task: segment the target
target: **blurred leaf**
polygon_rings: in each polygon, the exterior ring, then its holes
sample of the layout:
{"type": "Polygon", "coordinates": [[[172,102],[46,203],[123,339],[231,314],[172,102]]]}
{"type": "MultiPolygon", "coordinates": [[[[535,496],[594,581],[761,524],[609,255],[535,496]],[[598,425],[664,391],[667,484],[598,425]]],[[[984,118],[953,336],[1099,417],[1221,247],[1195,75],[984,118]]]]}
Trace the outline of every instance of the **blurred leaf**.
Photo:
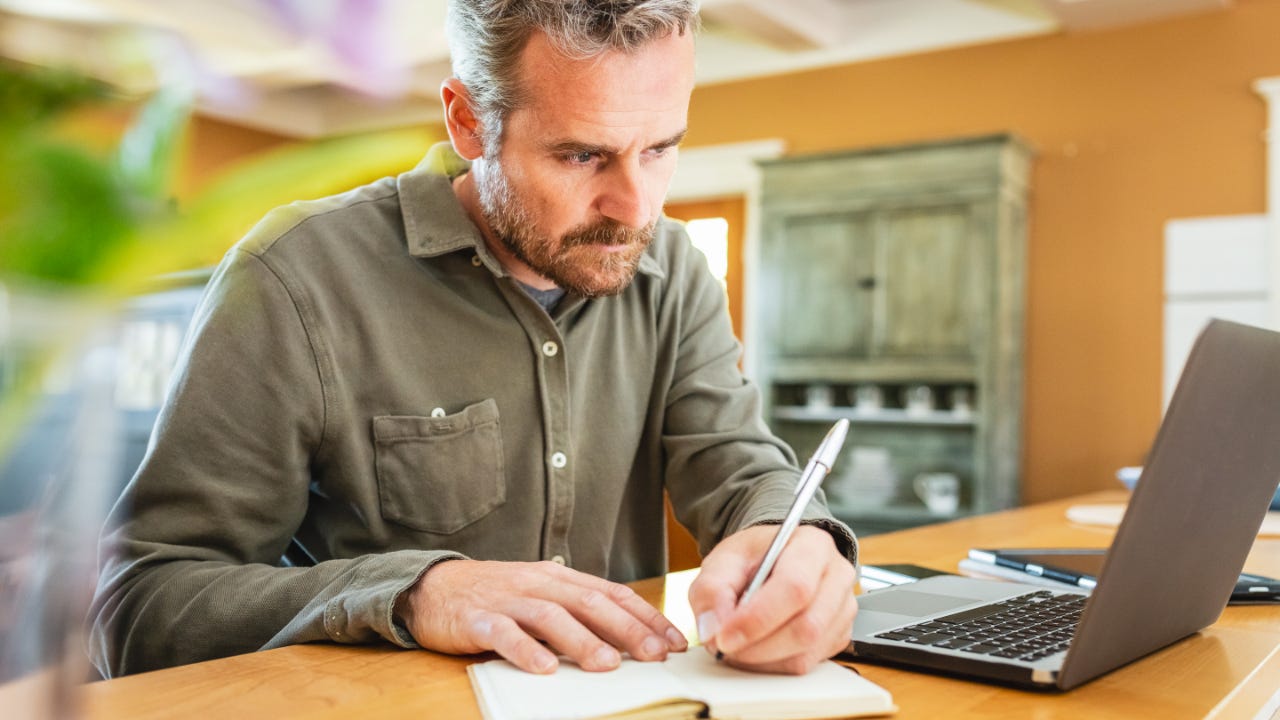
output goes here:
{"type": "Polygon", "coordinates": [[[166,87],[151,97],[122,137],[118,153],[118,164],[126,188],[139,200],[164,201],[170,197],[181,143],[191,116],[193,101],[190,92],[166,87]]]}
{"type": "Polygon", "coordinates": [[[110,161],[73,146],[57,143],[33,133],[0,135],[8,143],[0,152],[0,245],[0,274],[70,284],[84,283],[96,274],[98,265],[128,239],[133,229],[133,220],[124,194],[115,179],[110,161]]]}
{"type": "Polygon", "coordinates": [[[407,169],[419,160],[435,138],[426,130],[402,130],[294,145],[247,159],[222,172],[181,209],[167,202],[190,111],[189,98],[169,92],[152,97],[123,136],[115,155],[96,152],[56,134],[53,122],[59,114],[107,97],[101,86],[68,73],[28,70],[0,64],[0,284],[0,301],[6,289],[23,293],[32,288],[72,310],[43,318],[36,338],[5,337],[4,306],[0,303],[0,409],[0,459],[5,456],[42,393],[47,370],[96,322],[130,294],[145,288],[157,275],[211,266],[270,209],[300,199],[319,198],[407,169]],[[16,341],[16,356],[2,345],[16,341]]]}
{"type": "Polygon", "coordinates": [[[32,128],[66,110],[109,97],[108,88],[103,84],[71,71],[22,65],[0,60],[0,128],[32,128]]]}
{"type": "Polygon", "coordinates": [[[117,181],[110,159],[55,136],[51,128],[56,116],[89,102],[100,102],[109,97],[104,86],[70,72],[28,67],[0,61],[0,275],[71,284],[87,281],[96,271],[96,265],[113,253],[114,246],[125,240],[134,225],[124,191],[117,181]]]}
{"type": "Polygon", "coordinates": [[[222,255],[271,209],[297,200],[323,197],[387,175],[397,174],[412,167],[436,138],[428,131],[417,129],[384,132],[296,145],[274,150],[239,163],[221,173],[178,214],[140,229],[136,238],[102,266],[98,281],[128,293],[149,279],[164,273],[216,265],[222,255]]]}
{"type": "MultiPolygon", "coordinates": [[[[143,288],[158,275],[211,266],[270,209],[300,199],[317,198],[411,168],[437,138],[426,130],[403,130],[290,146],[238,163],[222,173],[181,213],[151,216],[148,223],[140,224],[111,201],[115,196],[103,188],[115,176],[104,161],[54,177],[75,177],[79,186],[67,185],[50,206],[67,207],[73,199],[99,192],[102,196],[97,206],[83,206],[47,237],[49,259],[23,258],[23,253],[42,246],[29,240],[15,244],[0,241],[0,273],[9,272],[8,257],[28,268],[40,263],[56,266],[54,246],[75,257],[74,272],[61,272],[61,279],[84,282],[79,288],[63,287],[63,296],[78,295],[80,304],[100,311],[143,288]]],[[[50,328],[45,350],[33,358],[23,381],[0,393],[0,455],[4,456],[41,392],[39,382],[45,368],[84,331],[83,326],[50,328]]]]}

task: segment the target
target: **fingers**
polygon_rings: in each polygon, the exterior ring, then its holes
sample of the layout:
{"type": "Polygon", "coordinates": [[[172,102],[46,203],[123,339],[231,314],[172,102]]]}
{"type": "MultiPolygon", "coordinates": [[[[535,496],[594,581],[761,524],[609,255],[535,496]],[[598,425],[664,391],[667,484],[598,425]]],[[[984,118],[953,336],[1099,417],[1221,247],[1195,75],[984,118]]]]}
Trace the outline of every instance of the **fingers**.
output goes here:
{"type": "Polygon", "coordinates": [[[754,643],[737,650],[728,656],[733,664],[748,669],[773,672],[806,673],[820,662],[847,648],[857,605],[853,590],[853,574],[851,566],[847,571],[838,564],[832,564],[824,575],[811,604],[797,612],[776,631],[754,643]]]}
{"type": "Polygon", "coordinates": [[[559,574],[566,575],[563,582],[555,582],[546,589],[546,598],[560,605],[596,635],[639,660],[660,660],[665,658],[668,651],[682,651],[687,648],[687,641],[668,619],[631,589],[625,586],[563,568],[558,568],[559,574]]]}
{"type": "Polygon", "coordinates": [[[853,593],[855,572],[851,564],[837,552],[829,534],[817,528],[801,528],[792,539],[769,578],[755,595],[722,619],[716,639],[717,648],[736,666],[774,672],[806,672],[822,660],[839,652],[847,646],[856,604],[853,593]]]}
{"type": "Polygon", "coordinates": [[[475,646],[491,649],[524,671],[540,674],[548,674],[554,672],[559,665],[555,655],[523,630],[519,626],[512,618],[496,613],[476,612],[467,629],[469,639],[475,646]]]}
{"type": "Polygon", "coordinates": [[[464,630],[472,644],[478,648],[491,649],[521,669],[540,674],[553,673],[559,663],[552,649],[564,655],[586,671],[606,671],[616,668],[622,660],[618,650],[597,636],[563,606],[547,600],[524,597],[512,600],[502,612],[476,611],[467,618],[464,630]]]}
{"type": "Polygon", "coordinates": [[[572,582],[565,582],[549,587],[545,599],[520,598],[505,609],[524,630],[566,655],[586,671],[601,671],[616,668],[621,661],[620,648],[638,660],[664,660],[668,650],[667,641],[655,633],[619,603],[631,600],[620,590],[605,587],[597,589],[572,582]]]}
{"type": "Polygon", "coordinates": [[[690,587],[689,596],[691,608],[696,620],[699,639],[706,649],[713,654],[718,652],[717,637],[720,626],[720,618],[727,618],[732,614],[737,601],[738,593],[731,585],[708,582],[700,585],[701,574],[690,587]]]}
{"type": "MultiPolygon", "coordinates": [[[[732,614],[721,618],[721,627],[716,639],[719,649],[728,656],[773,634],[798,613],[811,605],[835,552],[830,536],[823,530],[802,527],[798,529],[776,563],[771,574],[751,599],[737,607],[732,614]]],[[[849,565],[840,558],[840,564],[849,565]]]]}
{"type": "Polygon", "coordinates": [[[543,600],[525,599],[511,609],[510,616],[524,632],[543,640],[552,648],[565,655],[585,671],[607,671],[615,668],[621,663],[621,655],[617,649],[603,640],[584,625],[566,608],[556,603],[543,600]]]}
{"type": "Polygon", "coordinates": [[[746,648],[754,646],[775,635],[811,607],[817,595],[821,577],[813,577],[814,573],[775,572],[751,599],[726,618],[717,636],[718,650],[731,657],[746,648]]]}
{"type": "Polygon", "coordinates": [[[688,599],[696,621],[700,641],[712,654],[719,650],[716,639],[722,620],[731,616],[737,604],[738,598],[747,585],[759,559],[759,553],[753,552],[750,544],[735,535],[725,540],[705,558],[698,575],[690,586],[688,599]]]}
{"type": "Polygon", "coordinates": [[[731,617],[735,607],[736,597],[733,593],[717,595],[711,608],[696,615],[697,627],[699,638],[708,652],[719,657],[722,653],[718,640],[721,624],[721,618],[731,617]]]}
{"type": "MultiPolygon", "coordinates": [[[[659,644],[665,646],[661,651],[661,656],[665,657],[666,651],[683,651],[689,646],[683,634],[671,623],[669,619],[629,587],[590,576],[584,576],[592,583],[599,584],[608,602],[602,606],[606,608],[618,607],[625,611],[630,617],[639,623],[634,629],[635,633],[645,632],[651,633],[654,640],[659,644]]],[[[655,647],[637,654],[627,645],[628,650],[633,656],[652,655],[656,656],[660,650],[655,647]]]]}

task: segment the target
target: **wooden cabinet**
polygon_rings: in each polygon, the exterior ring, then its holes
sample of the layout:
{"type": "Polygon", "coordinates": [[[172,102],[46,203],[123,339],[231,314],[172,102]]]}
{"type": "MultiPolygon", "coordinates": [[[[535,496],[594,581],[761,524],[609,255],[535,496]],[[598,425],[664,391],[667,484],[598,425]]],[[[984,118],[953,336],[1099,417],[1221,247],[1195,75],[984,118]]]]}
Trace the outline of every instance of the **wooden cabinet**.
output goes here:
{"type": "Polygon", "coordinates": [[[836,511],[862,532],[890,529],[1011,506],[1016,503],[1021,432],[1026,200],[1030,153],[1015,137],[993,136],[960,141],[769,161],[762,164],[761,231],[753,354],[772,426],[802,455],[812,451],[834,418],[848,417],[855,423],[838,467],[828,481],[828,495],[836,511]],[[913,489],[914,479],[925,472],[955,475],[961,499],[954,513],[936,496],[932,513],[913,489]]]}

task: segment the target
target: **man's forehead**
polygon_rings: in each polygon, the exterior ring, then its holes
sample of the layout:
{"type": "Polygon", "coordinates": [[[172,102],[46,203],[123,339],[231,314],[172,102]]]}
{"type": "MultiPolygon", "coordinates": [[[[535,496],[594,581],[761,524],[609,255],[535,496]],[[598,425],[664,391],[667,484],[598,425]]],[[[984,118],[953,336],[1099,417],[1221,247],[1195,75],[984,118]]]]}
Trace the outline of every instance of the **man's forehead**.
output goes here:
{"type": "MultiPolygon", "coordinates": [[[[611,126],[635,126],[643,117],[657,114],[686,113],[693,84],[693,41],[690,34],[674,34],[653,40],[632,52],[608,51],[596,57],[581,59],[565,57],[543,33],[535,33],[522,53],[520,70],[526,108],[548,120],[553,116],[566,123],[611,126]]],[[[681,128],[670,128],[666,132],[674,132],[681,128]]]]}

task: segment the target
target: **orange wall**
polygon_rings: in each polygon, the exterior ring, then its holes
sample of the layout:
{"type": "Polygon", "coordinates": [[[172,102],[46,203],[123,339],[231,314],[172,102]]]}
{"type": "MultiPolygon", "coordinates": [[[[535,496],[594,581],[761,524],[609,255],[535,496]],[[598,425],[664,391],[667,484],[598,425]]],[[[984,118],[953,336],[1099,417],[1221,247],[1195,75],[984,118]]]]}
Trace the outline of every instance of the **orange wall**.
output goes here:
{"type": "Polygon", "coordinates": [[[1119,466],[1141,463],[1161,414],[1163,224],[1176,217],[1264,212],[1265,104],[1251,89],[1253,79],[1280,74],[1280,0],[1237,0],[1232,9],[1103,32],[1057,35],[698,88],[691,111],[689,146],[782,137],[795,154],[1012,131],[1038,150],[1033,176],[1028,276],[1027,378],[1023,499],[1032,502],[1115,485],[1114,472],[1119,466]]]}
{"type": "Polygon", "coordinates": [[[258,154],[296,141],[279,135],[228,123],[202,116],[195,116],[187,132],[186,147],[182,171],[178,180],[178,193],[180,197],[190,197],[220,171],[239,161],[248,159],[258,154]]]}
{"type": "MultiPolygon", "coordinates": [[[[195,115],[186,129],[180,167],[175,181],[178,198],[190,197],[221,170],[236,162],[248,159],[262,152],[297,141],[282,136],[195,115]]],[[[90,148],[102,152],[113,152],[141,107],[137,103],[116,102],[94,107],[72,114],[61,123],[61,128],[68,136],[90,148]]]]}

